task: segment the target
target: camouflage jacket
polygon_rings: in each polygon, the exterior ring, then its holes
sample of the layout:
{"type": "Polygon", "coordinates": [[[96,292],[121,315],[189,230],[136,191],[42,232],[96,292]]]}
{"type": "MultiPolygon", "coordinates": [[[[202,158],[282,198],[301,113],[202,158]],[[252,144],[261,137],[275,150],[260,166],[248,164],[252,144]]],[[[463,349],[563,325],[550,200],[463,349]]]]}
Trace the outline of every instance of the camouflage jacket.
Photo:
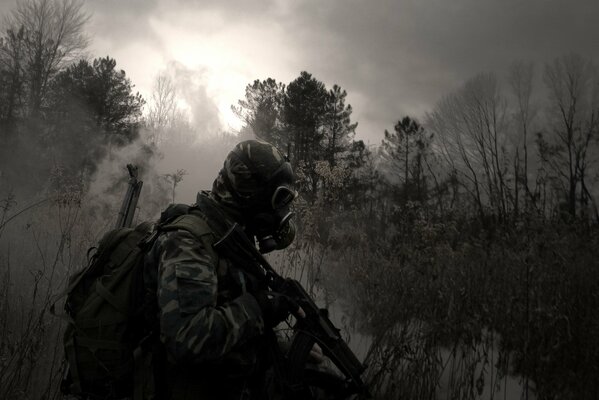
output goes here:
{"type": "MultiPolygon", "coordinates": [[[[198,238],[186,230],[174,230],[161,233],[146,256],[144,279],[147,288],[156,293],[160,337],[165,357],[165,369],[158,374],[166,376],[169,398],[247,398],[239,394],[248,391],[248,380],[252,380],[258,369],[259,355],[263,349],[264,322],[257,302],[251,293],[261,287],[253,277],[244,272],[243,265],[236,265],[230,260],[215,253],[211,246],[220,237],[212,228],[210,232],[198,238]]],[[[221,209],[213,212],[202,212],[209,228],[216,219],[222,218],[221,209]]],[[[200,202],[205,202],[212,207],[218,205],[204,192],[197,197],[200,202]]]]}

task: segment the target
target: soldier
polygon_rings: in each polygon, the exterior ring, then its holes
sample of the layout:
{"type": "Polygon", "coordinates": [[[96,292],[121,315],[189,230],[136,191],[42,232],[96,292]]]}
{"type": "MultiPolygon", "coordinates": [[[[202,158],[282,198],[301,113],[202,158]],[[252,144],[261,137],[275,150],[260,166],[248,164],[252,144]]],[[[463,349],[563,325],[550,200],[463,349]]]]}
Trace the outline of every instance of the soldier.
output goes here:
{"type": "Polygon", "coordinates": [[[287,247],[293,240],[296,231],[291,220],[290,206],[297,194],[294,188],[294,176],[291,166],[276,148],[264,141],[248,140],[237,145],[228,155],[210,191],[199,192],[196,204],[188,208],[180,205],[167,210],[160,219],[170,228],[161,233],[146,257],[144,278],[146,286],[157,300],[155,312],[158,317],[160,344],[154,354],[155,397],[163,399],[261,399],[267,396],[264,391],[265,372],[268,368],[269,341],[267,331],[288,317],[291,312],[301,318],[303,311],[288,298],[270,291],[248,271],[247,261],[230,255],[217,254],[212,246],[234,222],[243,226],[248,236],[256,239],[262,253],[287,247]],[[177,229],[182,214],[192,214],[196,216],[193,229],[177,229]]]}

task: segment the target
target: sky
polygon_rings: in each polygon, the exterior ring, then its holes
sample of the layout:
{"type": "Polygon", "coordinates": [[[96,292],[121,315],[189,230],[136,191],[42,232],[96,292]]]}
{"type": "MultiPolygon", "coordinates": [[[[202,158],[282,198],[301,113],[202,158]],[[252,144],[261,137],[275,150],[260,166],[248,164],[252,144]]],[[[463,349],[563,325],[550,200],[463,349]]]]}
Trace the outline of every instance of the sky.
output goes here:
{"type": "MultiPolygon", "coordinates": [[[[391,129],[397,120],[406,115],[421,118],[442,97],[479,72],[495,72],[502,79],[511,63],[518,61],[534,61],[539,72],[544,62],[573,51],[591,58],[596,58],[599,44],[599,0],[243,0],[84,0],[85,8],[92,16],[86,29],[92,38],[88,53],[93,57],[110,56],[116,59],[119,68],[124,69],[142,95],[148,100],[157,74],[162,70],[177,71],[182,106],[186,107],[200,130],[208,132],[240,128],[229,107],[243,97],[245,86],[256,79],[272,78],[287,84],[305,70],[330,87],[336,83],[348,92],[347,101],[353,108],[353,121],[358,122],[357,137],[371,144],[379,144],[385,129],[391,129]]],[[[14,0],[1,0],[0,13],[14,7],[14,0]]]]}

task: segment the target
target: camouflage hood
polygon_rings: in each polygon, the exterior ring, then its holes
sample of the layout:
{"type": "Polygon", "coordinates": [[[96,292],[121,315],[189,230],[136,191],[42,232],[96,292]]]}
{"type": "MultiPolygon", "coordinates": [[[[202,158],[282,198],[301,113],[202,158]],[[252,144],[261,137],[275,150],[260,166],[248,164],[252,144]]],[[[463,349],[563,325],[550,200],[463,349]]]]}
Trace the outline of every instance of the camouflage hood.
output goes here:
{"type": "Polygon", "coordinates": [[[213,184],[212,195],[222,206],[242,213],[249,210],[255,210],[262,207],[268,202],[277,185],[293,186],[295,179],[290,165],[282,154],[271,144],[257,140],[248,140],[238,144],[227,156],[223,166],[213,184]]]}

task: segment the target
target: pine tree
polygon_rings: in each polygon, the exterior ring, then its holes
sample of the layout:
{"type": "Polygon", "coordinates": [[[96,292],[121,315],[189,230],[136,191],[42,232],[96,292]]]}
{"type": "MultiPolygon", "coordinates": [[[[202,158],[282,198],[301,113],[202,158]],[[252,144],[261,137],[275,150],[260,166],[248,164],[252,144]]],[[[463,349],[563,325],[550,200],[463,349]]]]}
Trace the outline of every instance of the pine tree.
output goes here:
{"type": "Polygon", "coordinates": [[[232,106],[233,111],[245,124],[251,128],[255,136],[273,144],[283,151],[286,145],[285,136],[281,129],[282,127],[281,115],[282,111],[282,103],[285,89],[284,85],[271,78],[268,78],[262,81],[256,80],[251,84],[247,85],[245,89],[245,99],[238,101],[238,106],[232,106]]]}
{"type": "Polygon", "coordinates": [[[326,106],[326,113],[323,119],[323,124],[325,139],[325,157],[331,166],[335,166],[339,155],[348,151],[358,123],[351,123],[351,118],[352,109],[351,105],[345,105],[346,91],[341,89],[338,85],[334,85],[328,94],[328,100],[326,106]]]}
{"type": "Polygon", "coordinates": [[[415,120],[407,116],[397,122],[393,132],[385,131],[385,137],[382,142],[381,152],[382,157],[390,174],[398,179],[402,185],[401,190],[401,198],[403,202],[412,199],[421,201],[425,200],[426,184],[425,165],[424,160],[430,144],[423,127],[415,120]]]}
{"type": "Polygon", "coordinates": [[[324,136],[322,125],[327,108],[328,94],[324,84],[313,77],[308,72],[302,71],[300,76],[288,85],[284,101],[284,118],[288,139],[288,145],[291,151],[293,163],[303,162],[307,164],[312,164],[318,160],[324,159],[321,145],[321,141],[324,136]]]}

